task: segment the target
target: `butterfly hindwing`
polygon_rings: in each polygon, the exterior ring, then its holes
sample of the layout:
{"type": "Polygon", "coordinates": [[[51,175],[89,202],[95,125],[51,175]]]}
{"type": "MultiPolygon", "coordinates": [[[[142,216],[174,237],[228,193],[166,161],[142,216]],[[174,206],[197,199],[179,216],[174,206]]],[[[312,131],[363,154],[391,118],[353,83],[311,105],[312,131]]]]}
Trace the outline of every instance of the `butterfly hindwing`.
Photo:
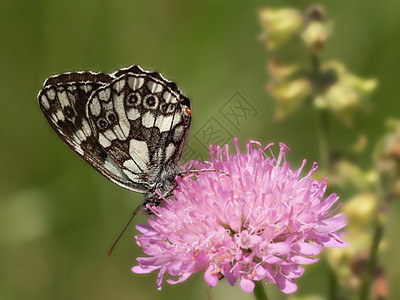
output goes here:
{"type": "Polygon", "coordinates": [[[66,73],[48,78],[38,96],[39,105],[45,117],[53,129],[66,144],[93,167],[108,179],[128,189],[132,189],[132,185],[130,181],[122,171],[117,166],[99,144],[93,133],[92,129],[86,115],[86,105],[89,98],[94,91],[100,87],[105,85],[112,81],[113,77],[104,73],[78,72],[66,73]]]}
{"type": "Polygon", "coordinates": [[[136,66],[113,73],[118,77],[109,84],[97,89],[90,98],[87,107],[87,115],[95,136],[102,147],[137,188],[145,188],[151,194],[156,188],[163,192],[170,189],[176,173],[176,167],[180,158],[185,137],[190,124],[190,101],[180,93],[175,84],[168,81],[159,74],[144,71],[136,66]]]}

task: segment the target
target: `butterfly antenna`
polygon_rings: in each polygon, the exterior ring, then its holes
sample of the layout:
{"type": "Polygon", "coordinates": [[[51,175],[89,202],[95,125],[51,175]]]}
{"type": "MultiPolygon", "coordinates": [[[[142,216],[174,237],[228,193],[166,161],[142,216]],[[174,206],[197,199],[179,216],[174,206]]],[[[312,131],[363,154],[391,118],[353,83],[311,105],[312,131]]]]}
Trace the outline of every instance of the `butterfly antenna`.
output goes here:
{"type": "Polygon", "coordinates": [[[116,245],[126,230],[137,213],[145,206],[145,202],[144,202],[138,206],[133,212],[131,217],[125,226],[122,231],[117,238],[109,250],[107,254],[107,256],[111,256],[113,250],[116,245]]]}

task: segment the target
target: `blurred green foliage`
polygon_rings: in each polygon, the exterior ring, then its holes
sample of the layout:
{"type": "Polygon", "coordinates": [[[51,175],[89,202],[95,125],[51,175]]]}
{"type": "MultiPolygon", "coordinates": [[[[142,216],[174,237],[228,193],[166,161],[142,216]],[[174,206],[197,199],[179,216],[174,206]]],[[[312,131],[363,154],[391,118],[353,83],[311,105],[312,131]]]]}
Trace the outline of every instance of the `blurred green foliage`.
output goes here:
{"type": "MultiPolygon", "coordinates": [[[[17,0],[1,2],[0,19],[0,83],[1,87],[0,150],[2,166],[0,177],[0,299],[187,299],[206,299],[207,287],[200,274],[177,286],[165,285],[161,293],[155,289],[156,275],[135,275],[130,270],[140,252],[133,239],[136,230],[132,226],[120,242],[111,258],[104,255],[140,200],[140,196],[117,187],[92,170],[57,138],[41,115],[35,98],[46,76],[66,71],[87,70],[112,72],[121,67],[138,64],[144,68],[159,71],[167,78],[175,81],[192,101],[193,119],[188,146],[199,150],[204,156],[207,152],[194,137],[211,116],[218,117],[218,110],[238,91],[258,112],[237,128],[222,118],[222,125],[243,144],[250,138],[264,142],[284,142],[294,150],[287,158],[298,165],[305,156],[311,163],[318,160],[316,119],[310,107],[302,107],[299,112],[279,123],[273,122],[274,102],[264,89],[267,80],[265,47],[256,40],[260,30],[257,13],[260,6],[279,7],[283,5],[303,9],[313,2],[304,0],[290,1],[137,1],[81,1],[17,0]]],[[[340,59],[349,69],[366,78],[377,77],[380,83],[366,112],[356,112],[352,128],[346,127],[339,119],[331,118],[332,144],[340,147],[354,142],[359,132],[367,133],[369,150],[383,134],[386,118],[400,116],[400,104],[398,98],[400,55],[400,2],[363,0],[344,1],[328,0],[323,3],[334,23],[334,33],[325,47],[323,56],[340,59]]],[[[398,229],[400,206],[396,201],[391,207],[385,233],[388,245],[379,262],[386,268],[390,287],[390,299],[400,299],[400,288],[397,283],[400,273],[398,229]]],[[[307,267],[306,273],[298,282],[299,290],[296,295],[324,294],[328,283],[324,280],[328,267],[324,260],[314,266],[307,267]]],[[[238,287],[231,288],[226,282],[211,290],[213,299],[253,299],[252,295],[243,294],[238,287]]],[[[266,288],[271,299],[285,299],[283,295],[273,286],[266,288]]],[[[370,150],[355,158],[358,162],[369,162],[370,150]]],[[[143,224],[145,216],[138,216],[134,222],[143,224]]],[[[340,193],[343,200],[349,197],[345,189],[340,193]]]]}

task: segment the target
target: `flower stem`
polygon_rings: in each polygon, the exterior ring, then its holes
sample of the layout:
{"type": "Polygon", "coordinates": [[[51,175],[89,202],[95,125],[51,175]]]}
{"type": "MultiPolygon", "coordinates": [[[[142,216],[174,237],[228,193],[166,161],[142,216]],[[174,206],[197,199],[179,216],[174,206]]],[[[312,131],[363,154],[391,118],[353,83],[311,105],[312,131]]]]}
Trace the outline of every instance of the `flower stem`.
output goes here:
{"type": "Polygon", "coordinates": [[[255,295],[256,300],[266,300],[268,299],[265,291],[264,286],[261,282],[257,281],[255,281],[254,295],[255,295]]]}
{"type": "Polygon", "coordinates": [[[329,281],[329,292],[328,299],[331,300],[337,300],[338,298],[338,284],[337,280],[336,275],[331,266],[328,271],[329,281]]]}
{"type": "Polygon", "coordinates": [[[330,160],[330,139],[328,111],[324,110],[321,110],[319,114],[319,122],[320,124],[319,129],[320,141],[320,156],[322,168],[323,169],[328,173],[331,171],[330,160]]]}
{"type": "MultiPolygon", "coordinates": [[[[330,145],[329,138],[330,140],[329,121],[329,115],[327,109],[323,109],[319,111],[318,121],[319,123],[318,129],[319,127],[320,155],[321,163],[322,167],[326,172],[330,172],[330,145]]],[[[319,56],[315,53],[311,53],[311,65],[312,69],[311,74],[314,84],[314,97],[316,97],[322,92],[323,88],[323,84],[321,76],[321,65],[319,56]]]]}
{"type": "Polygon", "coordinates": [[[383,224],[378,216],[376,221],[375,228],[372,245],[371,244],[370,254],[362,280],[361,288],[360,293],[360,300],[364,300],[369,299],[369,295],[373,278],[374,271],[376,266],[377,258],[378,247],[382,237],[383,233],[383,224]]]}
{"type": "MultiPolygon", "coordinates": [[[[330,139],[329,116],[329,111],[325,109],[320,109],[318,115],[318,122],[319,148],[321,164],[321,169],[325,171],[329,177],[331,171],[330,146],[330,139]]],[[[323,90],[323,82],[321,76],[321,65],[319,56],[315,53],[311,53],[311,61],[312,71],[311,76],[313,80],[314,84],[314,97],[317,97],[323,90]]],[[[338,289],[339,291],[338,283],[336,275],[330,265],[328,276],[329,285],[328,286],[328,300],[334,300],[338,299],[338,289]]]]}
{"type": "Polygon", "coordinates": [[[316,92],[318,93],[322,87],[320,83],[321,83],[321,75],[320,60],[319,56],[313,53],[311,53],[311,59],[312,75],[316,88],[316,92]]]}
{"type": "Polygon", "coordinates": [[[365,300],[369,298],[369,296],[377,263],[378,252],[378,248],[383,235],[384,225],[384,217],[382,212],[387,211],[385,203],[387,196],[384,190],[388,190],[388,179],[386,175],[381,172],[379,181],[376,188],[376,195],[381,201],[375,217],[374,232],[372,243],[369,256],[364,273],[362,279],[360,291],[360,300],[365,300]]]}

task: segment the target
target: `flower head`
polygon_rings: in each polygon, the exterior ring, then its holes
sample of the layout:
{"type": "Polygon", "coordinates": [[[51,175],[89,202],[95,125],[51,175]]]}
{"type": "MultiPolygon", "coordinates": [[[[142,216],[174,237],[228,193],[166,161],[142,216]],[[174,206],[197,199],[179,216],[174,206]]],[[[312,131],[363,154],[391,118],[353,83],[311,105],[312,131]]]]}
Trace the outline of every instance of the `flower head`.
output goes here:
{"type": "Polygon", "coordinates": [[[157,285],[160,290],[166,273],[179,278],[175,281],[168,278],[167,282],[173,284],[184,281],[196,272],[205,271],[204,277],[209,286],[215,286],[223,276],[233,286],[239,278],[239,285],[244,291],[251,292],[254,288],[254,281],[265,281],[277,284],[284,293],[291,293],[298,290],[294,279],[300,277],[304,270],[300,265],[310,264],[319,260],[314,256],[319,254],[323,247],[343,247],[348,245],[341,238],[337,231],[345,226],[347,221],[343,214],[334,214],[331,208],[338,200],[338,195],[332,194],[323,200],[326,184],[326,179],[320,182],[311,178],[317,169],[316,163],[306,176],[300,178],[301,171],[305,164],[305,160],[300,168],[293,171],[285,160],[285,152],[289,151],[287,146],[281,143],[278,158],[267,156],[266,152],[272,144],[263,149],[260,143],[252,141],[247,144],[247,153],[240,153],[236,138],[237,154],[229,154],[227,144],[224,150],[217,146],[210,146],[211,163],[191,162],[197,172],[188,172],[187,176],[177,177],[178,185],[173,194],[173,199],[165,199],[163,206],[151,207],[154,216],[148,221],[148,225],[138,225],[137,229],[142,233],[136,236],[137,243],[149,257],[141,257],[137,259],[139,265],[132,268],[135,273],[159,272],[157,285]]]}

